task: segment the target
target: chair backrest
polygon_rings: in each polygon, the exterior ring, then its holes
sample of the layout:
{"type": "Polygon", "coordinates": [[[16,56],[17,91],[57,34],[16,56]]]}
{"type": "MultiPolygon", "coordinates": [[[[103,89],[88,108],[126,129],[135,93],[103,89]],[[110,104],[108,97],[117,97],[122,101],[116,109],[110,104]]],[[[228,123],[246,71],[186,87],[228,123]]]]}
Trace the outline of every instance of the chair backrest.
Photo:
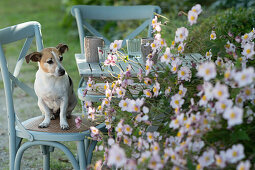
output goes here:
{"type": "MultiPolygon", "coordinates": [[[[23,62],[26,54],[31,46],[34,37],[35,37],[37,49],[39,51],[43,50],[43,45],[41,31],[41,27],[39,23],[34,21],[30,21],[32,22],[28,22],[1,29],[0,30],[0,65],[4,86],[6,100],[7,110],[8,122],[10,137],[10,148],[16,148],[15,140],[16,136],[15,125],[19,126],[26,134],[26,131],[19,121],[17,116],[15,112],[13,101],[13,91],[15,86],[17,86],[37,100],[34,90],[18,79],[17,76],[18,76],[23,62]],[[20,52],[13,74],[10,72],[5,55],[3,48],[3,45],[15,42],[24,39],[26,40],[20,52]]],[[[13,156],[9,159],[14,160],[13,156]]],[[[27,134],[29,139],[30,135],[27,134]]]]}
{"type": "Polygon", "coordinates": [[[111,21],[132,20],[146,20],[130,34],[125,38],[124,37],[123,45],[125,45],[127,39],[132,39],[138,35],[140,33],[147,27],[148,27],[148,37],[152,37],[152,33],[151,22],[154,16],[154,12],[155,13],[161,14],[161,10],[159,6],[146,5],[134,6],[94,6],[80,5],[76,5],[78,6],[73,6],[71,10],[71,13],[76,19],[79,34],[81,49],[81,53],[84,54],[84,39],[85,35],[83,27],[85,27],[89,32],[98,37],[102,37],[107,45],[109,45],[111,41],[110,41],[100,33],[87,22],[87,20],[101,20],[108,21],[113,20],[111,21]]]}

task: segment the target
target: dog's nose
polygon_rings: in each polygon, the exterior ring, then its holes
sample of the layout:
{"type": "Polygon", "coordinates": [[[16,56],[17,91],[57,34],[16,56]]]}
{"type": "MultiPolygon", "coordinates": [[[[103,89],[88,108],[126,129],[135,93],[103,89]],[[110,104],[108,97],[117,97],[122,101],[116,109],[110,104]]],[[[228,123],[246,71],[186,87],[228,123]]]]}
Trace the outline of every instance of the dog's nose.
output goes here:
{"type": "Polygon", "coordinates": [[[59,76],[63,76],[65,74],[65,70],[64,69],[60,69],[58,72],[59,76]]]}

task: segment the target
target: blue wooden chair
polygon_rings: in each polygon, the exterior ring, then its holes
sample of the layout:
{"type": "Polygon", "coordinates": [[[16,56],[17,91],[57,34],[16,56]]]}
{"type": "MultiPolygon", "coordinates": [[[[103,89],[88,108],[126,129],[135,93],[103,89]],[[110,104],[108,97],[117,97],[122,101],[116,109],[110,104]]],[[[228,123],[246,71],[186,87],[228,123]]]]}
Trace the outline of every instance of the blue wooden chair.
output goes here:
{"type": "MultiPolygon", "coordinates": [[[[79,34],[81,53],[81,55],[85,56],[84,43],[84,38],[86,35],[84,29],[85,28],[93,35],[98,37],[102,37],[104,40],[106,45],[108,45],[112,42],[109,40],[95,29],[88,21],[91,20],[114,21],[120,21],[141,20],[146,20],[142,24],[131,33],[125,38],[124,38],[122,46],[125,46],[126,40],[135,38],[138,35],[144,30],[148,27],[147,37],[152,37],[152,31],[151,22],[154,17],[155,13],[161,14],[161,10],[159,6],[144,5],[136,6],[95,6],[81,5],[77,5],[72,7],[71,14],[75,17],[77,24],[79,34]]],[[[82,97],[83,95],[82,89],[84,89],[83,87],[86,83],[85,77],[82,77],[79,84],[78,95],[81,101],[88,100],[94,101],[104,97],[100,93],[99,95],[95,94],[87,94],[85,98],[82,97]]],[[[90,64],[90,69],[93,70],[93,64],[90,64]]],[[[93,72],[92,74],[91,76],[93,76],[93,72]]]]}
{"type": "Polygon", "coordinates": [[[88,21],[89,20],[115,21],[141,20],[145,20],[143,23],[124,39],[123,43],[123,47],[126,43],[126,40],[135,38],[141,32],[148,27],[148,37],[152,37],[152,31],[151,22],[154,17],[154,13],[156,13],[160,14],[161,10],[159,6],[144,5],[136,6],[97,6],[79,5],[75,5],[77,6],[73,6],[71,10],[71,14],[75,17],[77,24],[79,34],[81,50],[81,54],[84,54],[84,37],[86,36],[84,31],[84,27],[92,34],[98,37],[102,37],[104,40],[106,45],[108,45],[112,42],[109,40],[95,29],[88,21]]]}
{"type": "MultiPolygon", "coordinates": [[[[86,127],[83,125],[81,129],[77,129],[74,122],[75,116],[69,119],[70,130],[66,131],[61,131],[59,127],[59,121],[52,122],[49,128],[38,129],[38,124],[44,118],[41,116],[35,117],[22,122],[20,122],[15,110],[14,99],[14,95],[13,97],[15,87],[19,87],[37,101],[37,97],[35,94],[34,90],[24,83],[19,80],[18,78],[24,58],[32,43],[35,36],[37,50],[39,51],[43,49],[42,34],[41,36],[40,24],[37,22],[28,22],[5,28],[0,30],[0,66],[3,80],[6,99],[8,123],[9,127],[9,158],[10,170],[16,169],[16,170],[20,169],[21,160],[24,152],[26,150],[30,147],[36,145],[40,145],[43,153],[43,169],[50,169],[50,152],[52,152],[54,148],[58,148],[64,152],[70,161],[74,169],[80,169],[84,170],[91,161],[92,153],[96,144],[96,141],[89,141],[86,137],[90,135],[89,126],[97,126],[89,121],[85,122],[88,126],[86,127]],[[23,39],[26,39],[17,61],[13,74],[10,72],[5,55],[2,45],[3,46],[23,39]],[[64,141],[77,141],[77,149],[78,155],[76,159],[72,153],[64,144],[60,143],[64,141]],[[29,141],[22,143],[22,139],[26,139],[29,141]]],[[[38,107],[38,115],[42,115],[41,114],[38,107]]],[[[100,128],[104,125],[100,125],[96,127],[100,128]]]]}

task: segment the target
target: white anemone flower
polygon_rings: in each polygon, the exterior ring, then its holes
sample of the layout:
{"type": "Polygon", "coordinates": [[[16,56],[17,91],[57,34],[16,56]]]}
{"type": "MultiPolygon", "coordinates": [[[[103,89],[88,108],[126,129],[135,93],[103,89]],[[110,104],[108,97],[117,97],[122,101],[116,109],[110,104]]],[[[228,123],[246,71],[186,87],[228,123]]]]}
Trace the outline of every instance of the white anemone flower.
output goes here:
{"type": "Polygon", "coordinates": [[[210,149],[209,151],[205,151],[198,159],[199,164],[203,167],[206,167],[214,163],[214,150],[210,149]]]}
{"type": "Polygon", "coordinates": [[[198,14],[195,12],[191,10],[188,12],[188,20],[191,26],[192,25],[197,23],[198,14]]]}
{"type": "Polygon", "coordinates": [[[216,35],[215,31],[212,31],[210,35],[210,40],[215,40],[216,39],[216,35]]]}
{"type": "Polygon", "coordinates": [[[223,115],[223,116],[227,121],[228,119],[228,126],[231,127],[235,125],[237,125],[242,124],[243,120],[243,109],[242,109],[238,107],[234,106],[235,107],[231,108],[226,109],[226,110],[223,115]]]}
{"type": "Polygon", "coordinates": [[[191,11],[192,11],[198,14],[199,15],[202,11],[201,5],[200,4],[196,4],[196,5],[192,7],[191,11]]]}
{"type": "Polygon", "coordinates": [[[248,43],[247,43],[244,45],[242,55],[246,56],[248,59],[253,59],[253,55],[255,54],[254,49],[254,42],[250,42],[248,43]]]}
{"type": "Polygon", "coordinates": [[[238,162],[240,163],[238,164],[236,169],[239,170],[250,170],[251,164],[249,160],[245,160],[247,161],[238,162]]]}
{"type": "Polygon", "coordinates": [[[178,72],[178,79],[181,80],[190,81],[191,77],[191,72],[190,68],[186,66],[182,66],[178,72]]]}
{"type": "Polygon", "coordinates": [[[210,79],[215,78],[217,73],[216,72],[216,67],[214,63],[212,62],[206,62],[204,63],[200,65],[199,64],[197,76],[202,77],[204,77],[202,78],[206,81],[209,81],[210,79]]]}
{"type": "Polygon", "coordinates": [[[222,99],[224,100],[217,101],[215,105],[216,109],[216,111],[219,115],[219,113],[223,113],[226,109],[231,108],[233,104],[233,101],[228,99],[222,99]]]}
{"type": "Polygon", "coordinates": [[[161,62],[166,62],[164,63],[169,64],[171,60],[172,55],[170,51],[170,49],[171,48],[167,47],[164,54],[163,53],[163,57],[162,55],[160,59],[161,62]]]}
{"type": "Polygon", "coordinates": [[[219,155],[215,155],[215,161],[216,165],[220,167],[220,168],[224,168],[226,165],[226,160],[227,162],[226,157],[226,152],[224,151],[220,151],[220,154],[219,155]]]}
{"type": "Polygon", "coordinates": [[[248,67],[250,68],[244,69],[241,71],[236,73],[234,77],[234,79],[237,83],[239,87],[241,87],[251,84],[254,80],[255,75],[254,72],[254,68],[252,67],[248,67]]]}
{"type": "Polygon", "coordinates": [[[231,148],[226,151],[226,155],[227,161],[231,163],[235,163],[241,160],[245,157],[244,150],[244,148],[242,144],[236,144],[238,145],[233,145],[232,148],[231,148]]]}
{"type": "Polygon", "coordinates": [[[228,86],[227,86],[223,84],[219,84],[221,83],[217,82],[213,90],[214,97],[219,100],[227,99],[229,97],[228,86]]]}
{"type": "Polygon", "coordinates": [[[179,108],[183,105],[184,102],[184,98],[183,100],[182,98],[179,94],[175,94],[175,95],[171,97],[171,101],[170,104],[174,109],[179,108]]]}
{"type": "Polygon", "coordinates": [[[179,28],[177,28],[175,37],[175,41],[176,43],[181,42],[182,42],[187,39],[189,33],[187,28],[183,27],[179,28]]]}
{"type": "Polygon", "coordinates": [[[109,149],[108,164],[108,165],[112,166],[110,165],[114,165],[118,168],[121,167],[125,164],[127,160],[124,149],[121,148],[121,146],[120,148],[118,144],[113,144],[111,148],[109,149]]]}

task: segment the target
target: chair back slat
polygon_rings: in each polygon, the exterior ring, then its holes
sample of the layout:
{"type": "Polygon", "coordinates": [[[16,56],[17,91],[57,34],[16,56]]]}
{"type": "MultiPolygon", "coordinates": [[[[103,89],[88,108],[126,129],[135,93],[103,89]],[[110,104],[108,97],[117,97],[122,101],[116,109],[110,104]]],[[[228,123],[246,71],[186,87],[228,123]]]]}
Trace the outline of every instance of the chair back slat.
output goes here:
{"type": "Polygon", "coordinates": [[[83,19],[98,20],[138,20],[151,18],[153,14],[153,12],[160,13],[161,11],[159,7],[157,6],[146,5],[132,6],[93,6],[81,5],[77,5],[72,8],[71,12],[74,17],[74,9],[76,8],[80,10],[81,12],[81,16],[83,19]]]}
{"type": "Polygon", "coordinates": [[[92,25],[87,22],[85,20],[83,23],[84,25],[90,33],[98,37],[102,37],[104,39],[105,43],[105,44],[109,45],[111,42],[105,37],[95,29],[93,28],[95,27],[90,26],[92,25]]]}
{"type": "MultiPolygon", "coordinates": [[[[71,13],[76,19],[79,35],[80,40],[81,52],[83,54],[85,53],[84,48],[84,38],[85,36],[84,27],[91,33],[96,36],[101,37],[105,40],[105,45],[109,45],[111,41],[110,41],[104,36],[100,33],[92,26],[86,21],[89,20],[95,20],[114,21],[137,20],[145,20],[142,25],[141,25],[125,38],[124,39],[124,40],[134,38],[143,30],[147,27],[148,27],[148,37],[152,36],[151,30],[152,30],[151,26],[151,22],[154,16],[154,12],[155,13],[161,14],[161,10],[160,7],[156,6],[149,5],[131,6],[96,6],[80,5],[72,6],[71,13]]],[[[123,41],[123,47],[126,43],[126,41],[123,41]]]]}
{"type": "Polygon", "coordinates": [[[33,37],[28,37],[30,38],[27,38],[20,53],[19,57],[16,64],[13,75],[16,77],[18,76],[22,65],[24,60],[24,58],[28,51],[32,43],[33,37]]]}
{"type": "Polygon", "coordinates": [[[14,75],[9,72],[9,76],[12,81],[12,83],[16,85],[20,88],[25,92],[35,99],[37,100],[37,95],[35,93],[34,89],[30,87],[16,78],[14,75]]]}

